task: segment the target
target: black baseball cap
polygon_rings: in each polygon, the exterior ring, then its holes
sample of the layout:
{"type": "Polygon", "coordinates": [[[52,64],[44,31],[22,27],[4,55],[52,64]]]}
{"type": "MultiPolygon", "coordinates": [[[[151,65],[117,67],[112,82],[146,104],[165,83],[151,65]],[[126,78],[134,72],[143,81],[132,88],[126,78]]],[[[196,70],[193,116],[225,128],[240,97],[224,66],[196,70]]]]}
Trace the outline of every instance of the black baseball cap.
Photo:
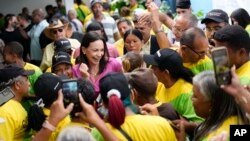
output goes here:
{"type": "Polygon", "coordinates": [[[189,9],[191,5],[191,4],[190,0],[177,0],[176,3],[176,8],[187,9],[189,9]]]}
{"type": "Polygon", "coordinates": [[[5,85],[6,83],[10,83],[13,79],[19,76],[28,76],[34,74],[35,71],[33,70],[24,70],[24,68],[20,67],[16,64],[12,64],[4,66],[1,70],[0,68],[0,83],[1,85],[5,85]]]}
{"type": "Polygon", "coordinates": [[[120,95],[120,99],[123,100],[127,98],[130,94],[131,93],[129,85],[127,80],[123,73],[117,72],[111,72],[104,76],[100,81],[100,90],[101,96],[104,101],[108,101],[108,94],[111,90],[115,90],[119,91],[120,95]]]}
{"type": "Polygon", "coordinates": [[[223,22],[228,23],[229,18],[227,13],[224,11],[220,9],[214,9],[210,11],[210,13],[209,11],[205,17],[201,22],[202,24],[205,23],[213,21],[216,22],[220,23],[223,22]]]}
{"type": "Polygon", "coordinates": [[[45,105],[45,106],[49,106],[56,100],[58,95],[58,91],[61,89],[62,81],[60,77],[52,73],[50,73],[46,72],[39,76],[34,85],[34,90],[37,97],[42,98],[45,105]]]}
{"type": "Polygon", "coordinates": [[[70,55],[68,53],[64,52],[57,52],[52,58],[52,68],[53,68],[60,64],[67,64],[72,65],[70,55]]]}
{"type": "Polygon", "coordinates": [[[54,42],[55,52],[60,52],[61,51],[66,52],[70,49],[72,48],[70,41],[67,39],[63,39],[65,38],[61,39],[60,39],[54,42]]]}
{"type": "Polygon", "coordinates": [[[153,65],[158,67],[162,69],[171,69],[175,70],[183,68],[182,59],[178,53],[174,50],[172,49],[164,48],[159,50],[153,55],[149,55],[145,54],[143,57],[144,61],[149,65],[153,65]]]}

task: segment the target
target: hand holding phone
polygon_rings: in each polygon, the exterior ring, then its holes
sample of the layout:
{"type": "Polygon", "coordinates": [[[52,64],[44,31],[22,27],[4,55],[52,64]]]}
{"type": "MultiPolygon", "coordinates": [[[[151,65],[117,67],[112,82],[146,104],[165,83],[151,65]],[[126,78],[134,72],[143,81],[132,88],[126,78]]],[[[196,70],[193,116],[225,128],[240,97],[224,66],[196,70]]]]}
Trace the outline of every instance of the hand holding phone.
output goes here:
{"type": "Polygon", "coordinates": [[[216,47],[211,50],[212,60],[213,60],[214,68],[215,73],[216,81],[218,85],[229,84],[231,83],[231,76],[229,59],[228,52],[226,47],[216,47]]]}
{"type": "Polygon", "coordinates": [[[69,80],[63,80],[62,83],[62,92],[64,96],[63,102],[64,102],[65,107],[69,105],[70,103],[74,103],[74,107],[72,111],[72,113],[78,112],[81,111],[80,104],[79,105],[78,89],[78,85],[77,80],[67,79],[69,80]]]}

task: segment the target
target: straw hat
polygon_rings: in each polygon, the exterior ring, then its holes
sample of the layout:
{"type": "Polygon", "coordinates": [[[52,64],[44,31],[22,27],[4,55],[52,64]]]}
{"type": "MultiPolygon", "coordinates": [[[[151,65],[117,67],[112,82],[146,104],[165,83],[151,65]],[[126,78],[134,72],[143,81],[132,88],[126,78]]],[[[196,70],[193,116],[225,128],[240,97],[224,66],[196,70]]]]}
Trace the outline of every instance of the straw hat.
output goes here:
{"type": "Polygon", "coordinates": [[[54,36],[52,32],[50,31],[53,29],[57,29],[62,27],[64,28],[68,27],[66,25],[68,24],[64,24],[60,21],[62,20],[56,19],[55,19],[53,20],[49,23],[49,26],[47,27],[46,28],[44,31],[45,36],[53,40],[54,40],[54,36]]]}

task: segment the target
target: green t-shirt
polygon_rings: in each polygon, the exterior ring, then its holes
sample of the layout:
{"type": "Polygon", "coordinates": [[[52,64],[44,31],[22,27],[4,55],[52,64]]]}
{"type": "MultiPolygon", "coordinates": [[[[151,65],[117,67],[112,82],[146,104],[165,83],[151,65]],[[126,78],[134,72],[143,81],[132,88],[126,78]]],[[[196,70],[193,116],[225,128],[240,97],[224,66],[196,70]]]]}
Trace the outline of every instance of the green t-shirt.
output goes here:
{"type": "Polygon", "coordinates": [[[190,69],[194,74],[195,75],[203,71],[209,70],[213,70],[213,65],[212,60],[208,57],[206,55],[204,59],[200,59],[197,63],[183,63],[183,64],[185,67],[190,69]]]}

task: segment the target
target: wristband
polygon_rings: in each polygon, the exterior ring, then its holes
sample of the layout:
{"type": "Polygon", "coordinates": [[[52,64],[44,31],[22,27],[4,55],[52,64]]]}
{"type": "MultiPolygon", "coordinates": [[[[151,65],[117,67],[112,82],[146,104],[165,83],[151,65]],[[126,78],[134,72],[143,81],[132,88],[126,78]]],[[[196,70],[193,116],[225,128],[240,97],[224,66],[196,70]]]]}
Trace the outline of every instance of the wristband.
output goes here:
{"type": "Polygon", "coordinates": [[[42,126],[42,127],[47,129],[53,132],[53,131],[57,130],[55,129],[57,128],[50,123],[49,122],[48,120],[45,120],[42,126]]]}
{"type": "Polygon", "coordinates": [[[155,33],[156,34],[162,32],[164,32],[162,28],[160,28],[156,30],[155,33]]]}

